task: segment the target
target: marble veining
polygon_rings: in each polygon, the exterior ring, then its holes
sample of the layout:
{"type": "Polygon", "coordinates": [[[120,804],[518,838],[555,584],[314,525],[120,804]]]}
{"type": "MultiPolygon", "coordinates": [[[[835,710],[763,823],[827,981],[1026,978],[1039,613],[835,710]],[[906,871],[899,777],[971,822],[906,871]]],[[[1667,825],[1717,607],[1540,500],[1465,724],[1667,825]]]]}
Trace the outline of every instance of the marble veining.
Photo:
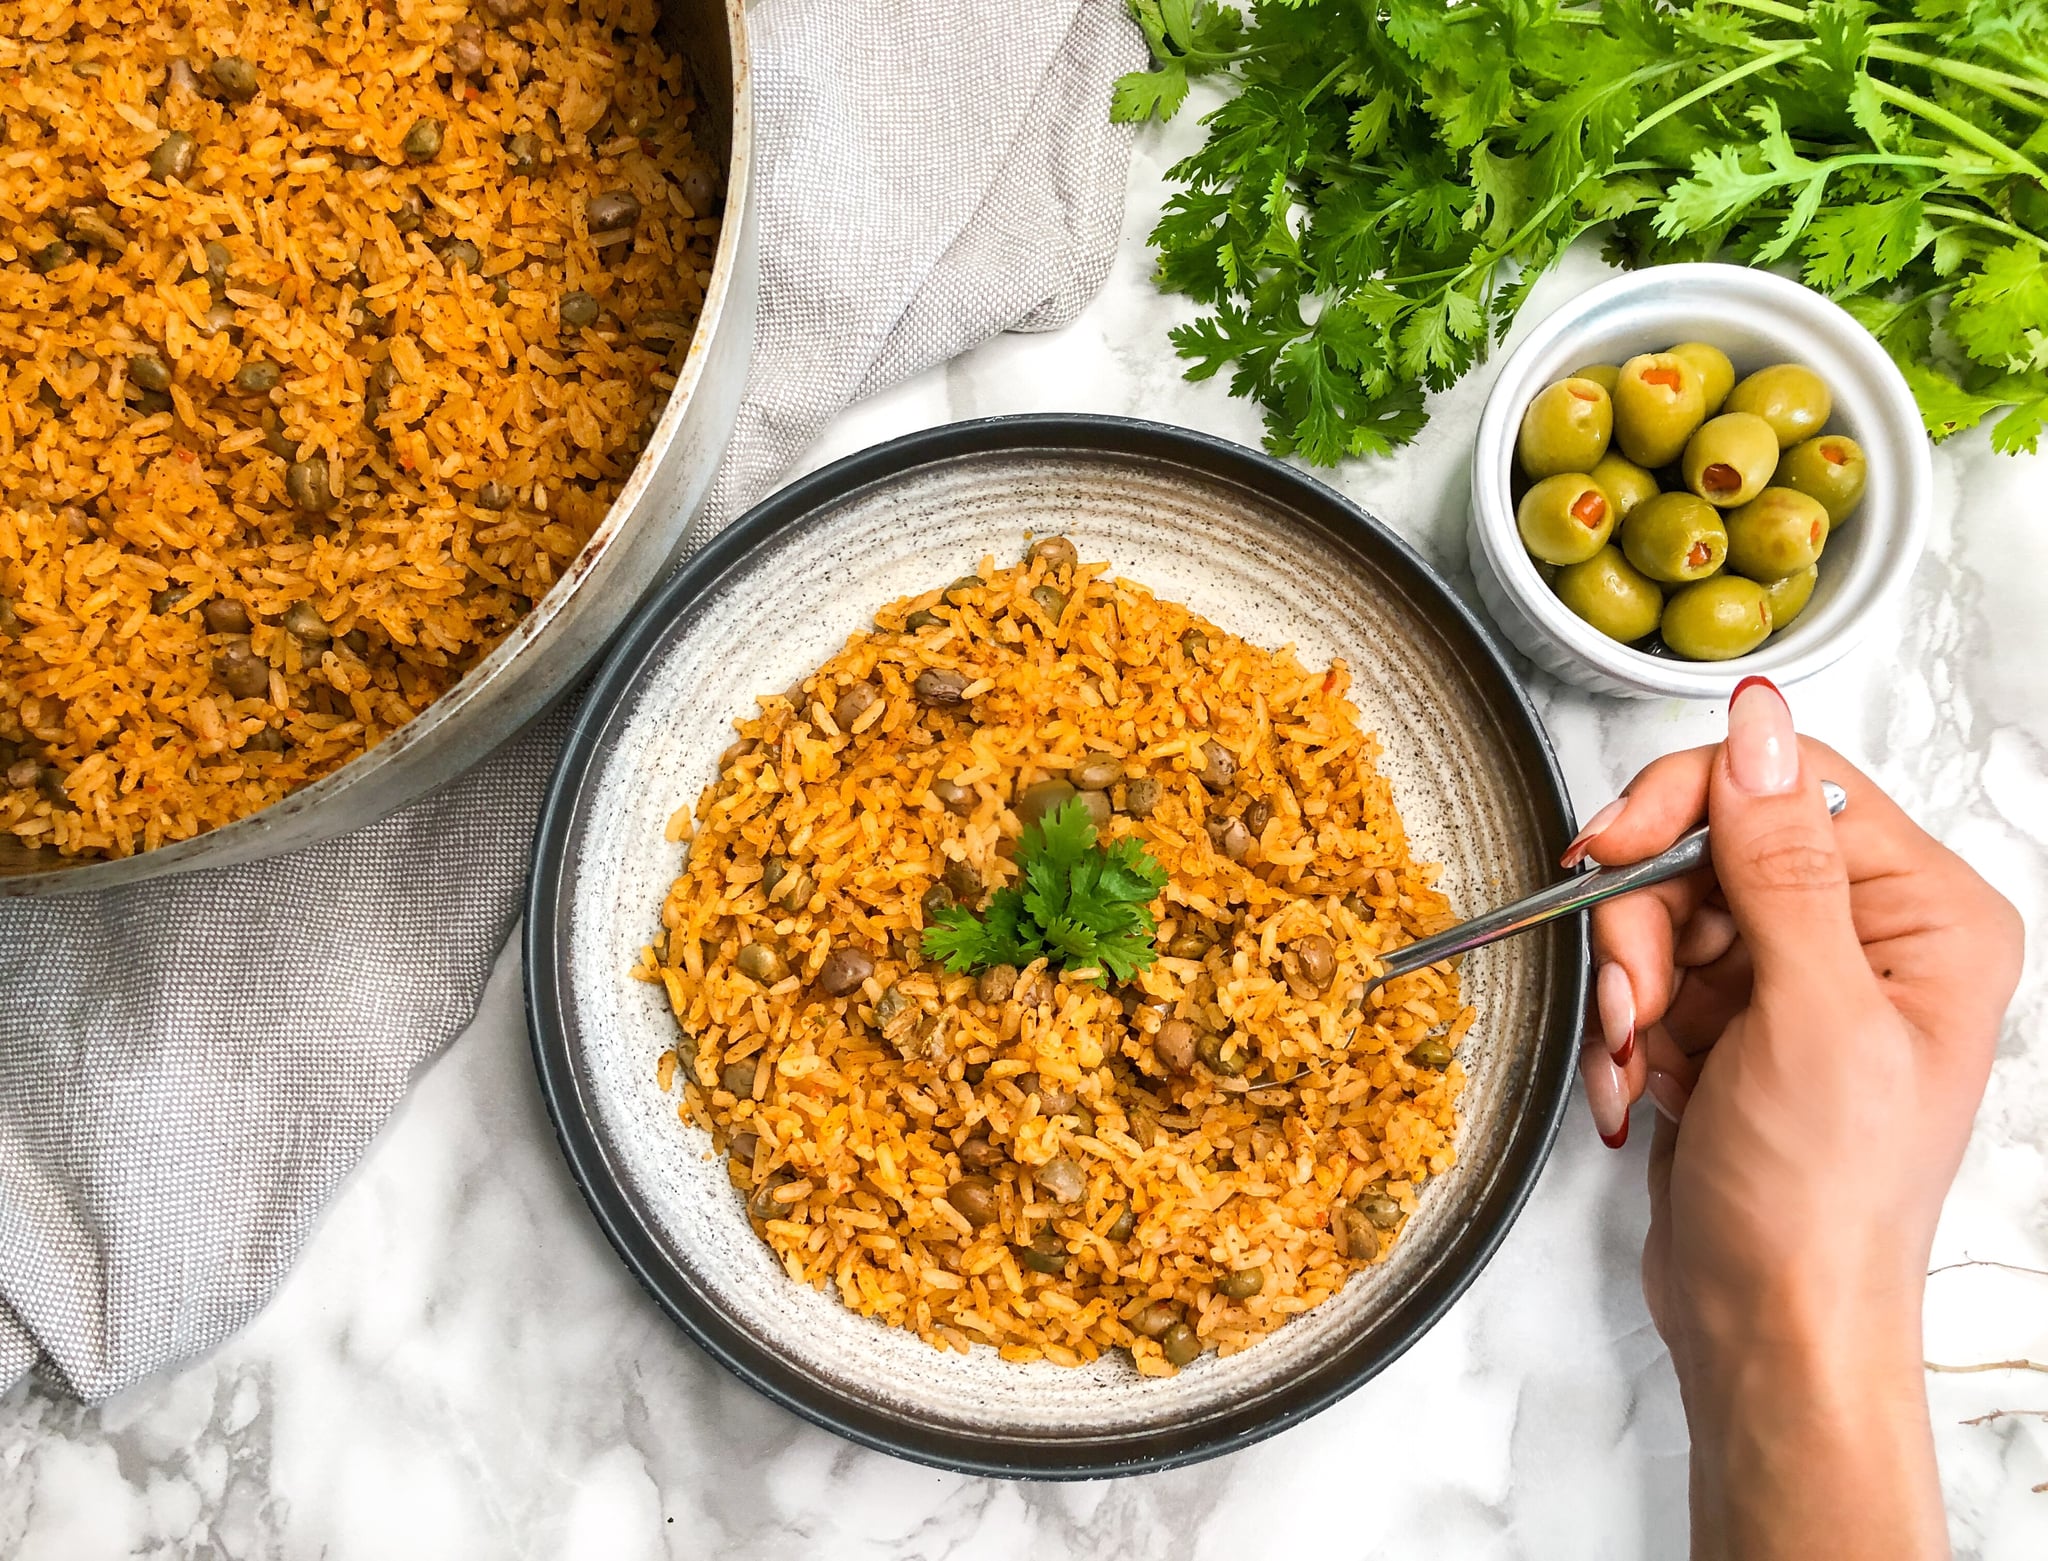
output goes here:
{"type": "MultiPolygon", "coordinates": [[[[612,1257],[562,1167],[531,1079],[513,952],[506,952],[473,1028],[421,1082],[329,1210],[299,1267],[257,1322],[225,1347],[88,1410],[21,1386],[0,1400],[0,1555],[30,1561],[136,1556],[387,1558],[916,1558],[920,1561],[1408,1556],[1666,1558],[1684,1555],[1685,1433],[1672,1377],[1637,1288],[1646,1119],[1626,1151],[1604,1150],[1577,1106],[1533,1200],[1489,1269],[1435,1330],[1383,1376],[1319,1417],[1230,1459],[1133,1480],[1052,1487],[951,1476],[853,1448],[761,1400],[687,1345],[612,1257]]],[[[1790,692],[1799,722],[1870,771],[2016,902],[2033,927],[2048,924],[2048,532],[2040,496],[2048,461],[1996,458],[1978,436],[1937,451],[1932,542],[1905,606],[1854,657],[1790,692]]],[[[805,461],[811,467],[884,437],[956,418],[1032,410],[1124,412],[1257,443],[1255,410],[1180,378],[1162,335],[1188,309],[1150,288],[1143,238],[1163,195],[1163,171],[1195,135],[1187,117],[1140,140],[1121,254],[1102,296],[1057,335],[1003,338],[846,412],[805,461]]],[[[2033,953],[1937,1245],[1937,1264],[1973,1258],[2048,1268],[2048,1051],[2039,1038],[2047,985],[2033,953]]],[[[1967,1425],[1996,1409],[2048,1409],[2048,1378],[2005,1372],[1929,1378],[1956,1551],[1977,1561],[2040,1557],[2047,1549],[2048,1418],[2013,1416],[1967,1425]]],[[[1334,481],[1405,535],[1466,592],[1463,455],[1490,377],[1484,370],[1435,401],[1432,427],[1396,460],[1349,466],[1334,481]]],[[[1599,700],[1536,676],[1531,684],[1583,814],[1657,753],[1717,736],[1718,707],[1599,700]]],[[[1969,1266],[1930,1279],[1926,1348],[1938,1362],[2048,1358],[2048,1277],[1969,1266]]],[[[1588,251],[1538,286],[1532,317],[1606,274],[1588,251]]]]}

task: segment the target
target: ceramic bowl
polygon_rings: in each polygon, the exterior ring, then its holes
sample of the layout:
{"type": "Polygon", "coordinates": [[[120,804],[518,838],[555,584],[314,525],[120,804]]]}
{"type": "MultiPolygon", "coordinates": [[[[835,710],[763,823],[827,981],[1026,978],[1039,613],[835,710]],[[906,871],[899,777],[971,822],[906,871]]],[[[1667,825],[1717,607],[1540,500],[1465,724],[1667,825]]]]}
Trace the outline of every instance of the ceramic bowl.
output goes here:
{"type": "Polygon", "coordinates": [[[1183,431],[1110,418],[1007,418],[941,428],[859,454],[782,490],[708,546],[637,615],[587,696],[539,826],[525,927],[527,998],[539,1077],[569,1162],[608,1238],[662,1306],[712,1355],[773,1399],[862,1443],[958,1470],[1051,1477],[1120,1473],[1191,1460],[1246,1443],[1325,1406],[1397,1357],[1467,1286],[1506,1233],[1543,1164],[1571,1084],[1586,964],[1583,926],[1566,923],[1468,957],[1462,976],[1480,1018],[1460,1054],[1470,1068],[1455,1170],[1433,1181],[1392,1254],[1324,1304],[1230,1359],[1207,1356],[1169,1380],[1143,1378],[1116,1352],[1081,1370],[938,1351],[789,1278],[752,1231],[711,1143],[654,1084],[655,1061],[676,1035],[660,989],[629,978],[683,858],[663,827],[713,779],[735,717],[816,667],[885,602],[972,571],[984,556],[1021,557],[1025,532],[1066,532],[1081,552],[1265,646],[1291,642],[1310,666],[1345,658],[1418,857],[1439,861],[1454,905],[1477,909],[1545,883],[1571,831],[1565,792],[1540,724],[1486,630],[1402,541],[1328,489],[1260,454],[1183,431]]]}
{"type": "Polygon", "coordinates": [[[1760,674],[1783,686],[1814,674],[1849,652],[1903,595],[1924,544],[1932,502],[1931,452],[1912,395],[1896,365],[1861,325],[1828,298],[1774,273],[1740,266],[1704,263],[1648,267],[1597,286],[1543,319],[1506,359],[1482,414],[1471,467],[1470,561],[1482,601],[1503,633],[1537,664],[1567,682],[1606,694],[1724,699],[1743,677],[1760,674]],[[1695,339],[1727,352],[1739,377],[1773,362],[1800,362],[1819,373],[1833,392],[1834,410],[1827,430],[1854,437],[1867,453],[1869,476],[1865,497],[1853,516],[1828,538],[1813,599],[1798,619],[1749,655],[1711,664],[1653,655],[1607,638],[1568,610],[1540,578],[1517,533],[1510,487],[1513,453],[1523,411],[1538,391],[1582,364],[1612,362],[1695,339]]]}

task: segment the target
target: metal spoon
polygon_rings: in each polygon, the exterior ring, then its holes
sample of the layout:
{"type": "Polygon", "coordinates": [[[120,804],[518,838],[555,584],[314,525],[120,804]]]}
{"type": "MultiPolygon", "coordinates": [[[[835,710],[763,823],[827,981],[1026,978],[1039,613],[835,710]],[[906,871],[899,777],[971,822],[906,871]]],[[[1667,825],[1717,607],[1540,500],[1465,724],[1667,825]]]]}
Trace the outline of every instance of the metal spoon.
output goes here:
{"type": "MultiPolygon", "coordinates": [[[[1610,899],[1682,876],[1700,867],[1708,859],[1709,831],[1704,823],[1685,834],[1662,853],[1631,865],[1584,870],[1544,890],[1382,956],[1382,972],[1368,985],[1368,991],[1395,978],[1583,910],[1610,899]]],[[[1829,814],[1838,815],[1847,804],[1847,793],[1838,784],[1822,781],[1829,814]]]]}

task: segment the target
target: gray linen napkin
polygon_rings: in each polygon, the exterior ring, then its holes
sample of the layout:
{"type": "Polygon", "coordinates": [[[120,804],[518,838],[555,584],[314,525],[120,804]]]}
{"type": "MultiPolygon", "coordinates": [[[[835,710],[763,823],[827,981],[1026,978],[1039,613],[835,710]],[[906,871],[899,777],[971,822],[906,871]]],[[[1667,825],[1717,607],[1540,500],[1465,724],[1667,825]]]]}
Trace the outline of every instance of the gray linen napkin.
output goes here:
{"type": "MultiPolygon", "coordinates": [[[[420,1068],[464,1028],[517,912],[534,816],[566,722],[560,715],[538,723],[478,769],[388,821],[285,859],[53,902],[0,901],[0,1389],[33,1367],[58,1388],[92,1400],[221,1340],[253,1316],[280,1281],[319,1213],[420,1068]]],[[[1128,137],[1105,123],[1111,80],[1144,59],[1120,0],[761,0],[753,9],[762,277],[756,353],[737,435],[690,538],[698,543],[763,494],[840,408],[1006,329],[1047,329],[1071,320],[1102,282],[1119,229],[1128,137]]]]}

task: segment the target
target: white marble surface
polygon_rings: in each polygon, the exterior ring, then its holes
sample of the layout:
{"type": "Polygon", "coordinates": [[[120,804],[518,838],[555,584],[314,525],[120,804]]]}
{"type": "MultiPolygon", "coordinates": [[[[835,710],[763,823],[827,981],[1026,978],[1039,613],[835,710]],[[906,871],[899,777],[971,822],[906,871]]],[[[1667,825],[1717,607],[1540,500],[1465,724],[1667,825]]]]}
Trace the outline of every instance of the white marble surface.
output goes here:
{"type": "MultiPolygon", "coordinates": [[[[129,1556],[396,1558],[882,1557],[1236,1561],[1286,1556],[1671,1557],[1683,1555],[1685,1435],[1672,1376],[1637,1287],[1647,1119],[1624,1152],[1605,1151],[1576,1107],[1538,1191],[1494,1263],[1438,1327],[1390,1371],[1317,1419],[1243,1453],[1190,1469],[1125,1481],[1057,1487],[960,1478],[853,1448],[757,1398],[688,1345],[616,1263],[564,1172],[532,1081],[514,953],[505,954],[473,1029],[431,1069],[329,1211],[297,1271],[256,1324],[222,1349],[88,1411],[21,1387],[0,1401],[0,1555],[30,1561],[129,1556]]],[[[1799,722],[1859,760],[2041,924],[2048,893],[2048,520],[2041,497],[2048,461],[1994,458],[1979,437],[1939,452],[1936,532],[1908,611],[1859,660],[1790,692],[1799,722]]],[[[1162,196],[1162,171],[1193,134],[1185,124],[1140,140],[1123,249],[1104,293],[1081,321],[1055,336],[1005,338],[844,415],[806,464],[926,425],[985,414],[1057,409],[1140,415],[1256,442],[1256,414],[1214,385],[1184,384],[1162,336],[1185,307],[1152,291],[1142,239],[1162,196]]],[[[2035,953],[1940,1235],[1937,1262],[1973,1257],[2048,1268],[2048,1051],[2038,1036],[2045,989],[2035,953]]],[[[1995,1409],[2048,1409],[2048,1376],[2011,1372],[1929,1379],[1957,1553],[1988,1560],[2048,1554],[2048,1418],[1961,1423],[1995,1409]]],[[[1350,466],[1336,481],[1463,583],[1461,458],[1490,376],[1483,371],[1437,401],[1428,434],[1397,460],[1350,466]]],[[[1655,753],[1717,736],[1718,708],[1604,702],[1539,680],[1534,685],[1583,815],[1655,753]]],[[[2048,1279],[1979,1266],[1930,1281],[1927,1348],[1936,1361],[2048,1358],[2048,1279]]],[[[1590,256],[1545,283],[1530,307],[1537,313],[1601,273],[1590,256]]]]}

